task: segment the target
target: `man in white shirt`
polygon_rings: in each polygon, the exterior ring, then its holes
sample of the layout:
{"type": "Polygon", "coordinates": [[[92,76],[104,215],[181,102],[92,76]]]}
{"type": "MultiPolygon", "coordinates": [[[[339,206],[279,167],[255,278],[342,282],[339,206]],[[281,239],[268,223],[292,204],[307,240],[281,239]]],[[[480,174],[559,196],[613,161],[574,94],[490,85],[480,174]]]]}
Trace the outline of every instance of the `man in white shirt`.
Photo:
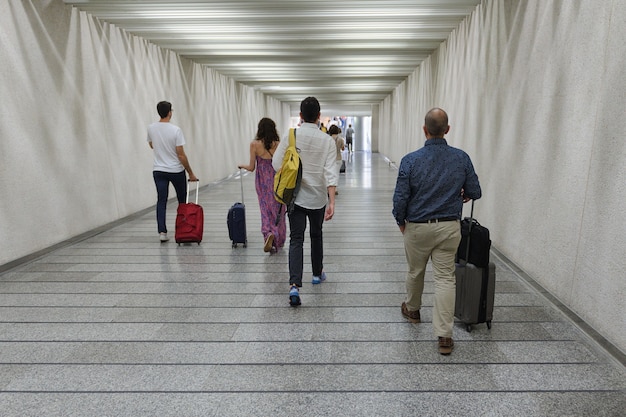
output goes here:
{"type": "MultiPolygon", "coordinates": [[[[303,121],[301,127],[296,130],[296,147],[299,151],[302,168],[302,178],[301,187],[295,201],[294,209],[289,215],[290,234],[289,261],[290,305],[296,306],[301,304],[299,289],[302,285],[303,265],[303,247],[307,218],[310,225],[312,276],[312,284],[319,284],[326,280],[326,275],[323,269],[323,250],[322,227],[324,221],[332,219],[334,213],[335,191],[338,180],[338,174],[335,168],[336,148],[333,138],[319,129],[318,124],[321,113],[320,105],[316,97],[308,97],[301,102],[300,111],[300,116],[303,121]]],[[[289,143],[287,135],[280,143],[273,157],[273,168],[278,171],[281,167],[285,151],[289,143]]]]}
{"type": "Polygon", "coordinates": [[[187,182],[185,171],[189,172],[189,181],[198,181],[191,168],[184,150],[185,139],[181,129],[177,126],[170,123],[172,115],[172,104],[166,101],[161,101],[156,106],[161,120],[148,126],[147,142],[154,152],[153,176],[157,191],[157,202],[156,211],[158,232],[161,242],[168,242],[166,222],[166,208],[169,190],[170,181],[175,189],[179,203],[184,203],[186,198],[187,182]]]}

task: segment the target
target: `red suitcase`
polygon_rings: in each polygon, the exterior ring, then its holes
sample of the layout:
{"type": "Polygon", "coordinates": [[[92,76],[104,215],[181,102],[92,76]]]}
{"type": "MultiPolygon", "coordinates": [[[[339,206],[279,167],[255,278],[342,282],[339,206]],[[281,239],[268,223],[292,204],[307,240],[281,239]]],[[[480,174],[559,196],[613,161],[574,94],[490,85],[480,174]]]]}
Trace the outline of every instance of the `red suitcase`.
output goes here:
{"type": "Polygon", "coordinates": [[[187,189],[186,203],[179,204],[177,211],[175,230],[175,239],[178,244],[183,243],[199,243],[202,241],[204,220],[203,209],[198,203],[199,183],[200,182],[196,181],[196,196],[195,203],[189,203],[189,182],[187,189]]]}

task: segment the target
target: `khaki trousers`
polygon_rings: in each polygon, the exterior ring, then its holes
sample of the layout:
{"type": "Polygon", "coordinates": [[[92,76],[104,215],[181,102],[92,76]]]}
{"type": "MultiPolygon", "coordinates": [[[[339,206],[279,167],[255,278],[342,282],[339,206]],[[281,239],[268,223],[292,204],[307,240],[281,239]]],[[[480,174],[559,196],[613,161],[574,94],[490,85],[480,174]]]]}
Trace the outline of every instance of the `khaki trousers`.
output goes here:
{"type": "Polygon", "coordinates": [[[456,289],[455,268],[455,255],[461,239],[459,220],[434,223],[406,223],[404,234],[404,241],[406,257],[409,269],[406,280],[407,297],[405,301],[408,309],[412,312],[421,308],[426,266],[430,257],[432,263],[435,289],[433,315],[433,328],[435,337],[452,337],[452,330],[454,322],[454,314],[456,289]]]}

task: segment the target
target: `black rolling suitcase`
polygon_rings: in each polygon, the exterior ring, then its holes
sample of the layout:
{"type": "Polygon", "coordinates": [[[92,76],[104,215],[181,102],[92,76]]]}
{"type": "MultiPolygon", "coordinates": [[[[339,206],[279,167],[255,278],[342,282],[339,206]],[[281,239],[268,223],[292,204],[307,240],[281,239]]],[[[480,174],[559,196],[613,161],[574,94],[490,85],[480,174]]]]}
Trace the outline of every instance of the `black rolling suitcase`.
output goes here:
{"type": "Polygon", "coordinates": [[[242,201],[232,205],[228,211],[227,220],[227,224],[229,233],[229,237],[232,242],[232,248],[236,248],[238,244],[243,244],[243,248],[247,247],[247,235],[245,215],[245,207],[243,197],[243,172],[240,170],[241,187],[242,201]]]}
{"type": "Polygon", "coordinates": [[[490,329],[493,316],[495,289],[495,264],[489,261],[489,251],[491,243],[489,239],[489,231],[474,220],[473,215],[474,201],[472,201],[471,217],[462,220],[462,238],[457,255],[456,272],[456,290],[455,317],[465,324],[468,332],[472,331],[472,325],[483,323],[490,329]]]}

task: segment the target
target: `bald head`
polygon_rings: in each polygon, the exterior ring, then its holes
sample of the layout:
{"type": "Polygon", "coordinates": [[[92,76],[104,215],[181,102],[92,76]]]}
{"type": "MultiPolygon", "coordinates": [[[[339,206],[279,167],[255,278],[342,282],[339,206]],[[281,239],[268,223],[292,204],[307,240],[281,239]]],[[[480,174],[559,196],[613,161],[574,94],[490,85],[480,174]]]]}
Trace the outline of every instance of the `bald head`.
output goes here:
{"type": "Polygon", "coordinates": [[[447,113],[443,109],[439,108],[433,108],[426,114],[425,118],[424,131],[429,138],[442,138],[449,131],[448,118],[447,113]]]}

